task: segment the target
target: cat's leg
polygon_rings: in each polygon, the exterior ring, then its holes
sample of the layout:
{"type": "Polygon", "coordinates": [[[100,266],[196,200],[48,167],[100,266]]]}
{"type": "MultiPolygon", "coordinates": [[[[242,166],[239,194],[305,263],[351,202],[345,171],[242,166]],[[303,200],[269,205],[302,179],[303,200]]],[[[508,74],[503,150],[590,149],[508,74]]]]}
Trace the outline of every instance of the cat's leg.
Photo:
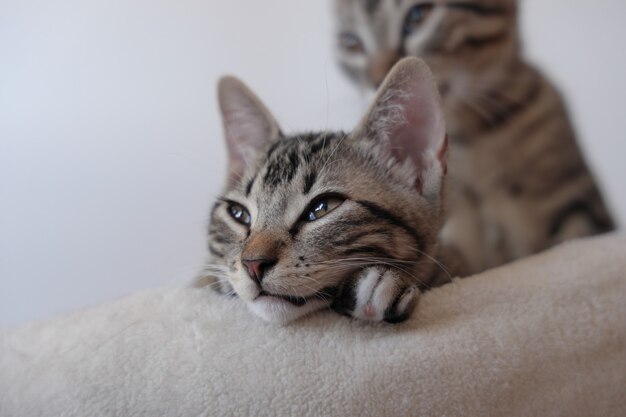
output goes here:
{"type": "Polygon", "coordinates": [[[420,293],[416,285],[412,284],[401,272],[394,269],[379,267],[370,267],[362,270],[352,279],[347,281],[335,300],[331,308],[338,312],[362,320],[379,322],[384,321],[394,323],[404,321],[409,317],[417,303],[420,293]]]}

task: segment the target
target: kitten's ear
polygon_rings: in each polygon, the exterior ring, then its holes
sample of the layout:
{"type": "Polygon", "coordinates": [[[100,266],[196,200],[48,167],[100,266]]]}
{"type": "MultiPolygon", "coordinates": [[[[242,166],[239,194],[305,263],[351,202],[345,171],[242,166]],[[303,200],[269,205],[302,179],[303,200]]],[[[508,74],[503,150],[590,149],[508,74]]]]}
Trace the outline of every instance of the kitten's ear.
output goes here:
{"type": "Polygon", "coordinates": [[[441,101],[436,84],[430,70],[422,60],[415,58],[404,58],[393,67],[380,87],[374,102],[358,128],[354,134],[355,138],[367,138],[381,142],[398,161],[404,162],[409,158],[415,167],[417,176],[415,187],[425,195],[439,195],[446,166],[447,139],[444,118],[441,106],[441,101]]]}
{"type": "Polygon", "coordinates": [[[256,96],[248,87],[235,77],[227,76],[220,79],[218,86],[218,100],[221,111],[229,159],[229,184],[233,183],[241,178],[249,162],[255,159],[258,154],[268,147],[268,145],[279,137],[280,130],[273,116],[256,96]]]}

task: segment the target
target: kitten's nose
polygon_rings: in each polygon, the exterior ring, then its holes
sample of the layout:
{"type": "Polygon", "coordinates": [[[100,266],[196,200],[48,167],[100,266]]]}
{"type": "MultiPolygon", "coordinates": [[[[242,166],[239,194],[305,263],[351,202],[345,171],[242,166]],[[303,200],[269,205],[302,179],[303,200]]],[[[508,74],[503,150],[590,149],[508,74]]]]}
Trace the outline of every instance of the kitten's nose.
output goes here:
{"type": "Polygon", "coordinates": [[[258,283],[261,284],[264,276],[264,273],[276,263],[276,259],[270,259],[261,258],[257,259],[242,259],[242,264],[245,266],[250,277],[258,283]]]}

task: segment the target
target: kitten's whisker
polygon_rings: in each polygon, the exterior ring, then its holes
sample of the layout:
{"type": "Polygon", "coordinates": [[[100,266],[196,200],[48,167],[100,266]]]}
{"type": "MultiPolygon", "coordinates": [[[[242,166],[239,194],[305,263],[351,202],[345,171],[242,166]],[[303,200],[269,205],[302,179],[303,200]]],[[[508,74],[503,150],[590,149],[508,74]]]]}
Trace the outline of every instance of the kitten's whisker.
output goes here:
{"type": "MultiPolygon", "coordinates": [[[[419,279],[399,265],[422,265],[429,262],[419,261],[402,260],[390,258],[372,257],[351,257],[349,258],[345,258],[318,262],[318,264],[331,265],[346,265],[355,266],[378,265],[384,265],[398,269],[418,280],[425,285],[423,281],[419,279]]],[[[442,262],[422,251],[416,248],[416,251],[427,258],[439,268],[447,275],[450,282],[452,282],[452,276],[442,262]]]]}
{"type": "Polygon", "coordinates": [[[215,270],[227,272],[230,268],[228,266],[224,265],[209,263],[207,263],[200,266],[203,270],[215,270]]]}
{"type": "Polygon", "coordinates": [[[201,269],[204,271],[213,271],[224,272],[228,272],[229,270],[229,268],[227,267],[221,268],[210,266],[206,267],[206,266],[201,269]]]}
{"type": "Polygon", "coordinates": [[[211,290],[219,292],[222,294],[227,295],[235,295],[235,293],[233,289],[230,290],[224,293],[221,292],[222,288],[223,288],[222,284],[222,280],[227,282],[227,277],[220,277],[223,279],[218,279],[215,281],[201,287],[202,288],[208,288],[211,290]]]}
{"type": "Polygon", "coordinates": [[[429,259],[444,272],[447,276],[450,282],[454,281],[448,269],[444,266],[442,262],[441,262],[435,258],[423,252],[418,249],[418,252],[429,259]]]}
{"type": "Polygon", "coordinates": [[[202,270],[202,264],[195,263],[193,264],[189,264],[185,266],[179,267],[172,273],[171,277],[164,282],[165,285],[187,285],[195,279],[199,270],[202,270]]]}

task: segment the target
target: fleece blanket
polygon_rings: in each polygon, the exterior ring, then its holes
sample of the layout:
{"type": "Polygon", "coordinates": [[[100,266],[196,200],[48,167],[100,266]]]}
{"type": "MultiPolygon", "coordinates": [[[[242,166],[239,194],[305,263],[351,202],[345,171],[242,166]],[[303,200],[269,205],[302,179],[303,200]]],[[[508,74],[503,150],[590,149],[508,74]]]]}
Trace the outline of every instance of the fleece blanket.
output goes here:
{"type": "Polygon", "coordinates": [[[250,315],[239,300],[218,296],[205,289],[156,289],[88,310],[3,333],[0,342],[0,417],[58,416],[543,416],[626,416],[626,236],[613,235],[569,243],[539,255],[479,275],[454,282],[424,295],[413,318],[401,325],[369,324],[325,312],[282,326],[267,324],[250,315]]]}

